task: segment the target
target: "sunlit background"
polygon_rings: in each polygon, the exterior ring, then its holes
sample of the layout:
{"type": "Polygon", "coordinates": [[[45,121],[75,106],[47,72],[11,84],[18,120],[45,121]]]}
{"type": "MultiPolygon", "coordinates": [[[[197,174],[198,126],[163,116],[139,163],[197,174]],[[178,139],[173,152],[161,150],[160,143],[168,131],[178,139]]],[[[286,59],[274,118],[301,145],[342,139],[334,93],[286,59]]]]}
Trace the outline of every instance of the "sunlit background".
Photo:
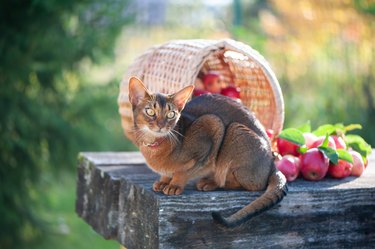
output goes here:
{"type": "Polygon", "coordinates": [[[123,137],[117,105],[119,83],[128,65],[149,47],[175,39],[215,39],[230,38],[244,42],[260,52],[270,63],[279,80],[285,101],[285,127],[298,126],[310,121],[313,127],[326,123],[359,123],[364,127],[358,133],[375,147],[375,4],[373,0],[285,0],[281,1],[245,0],[209,0],[203,1],[173,0],[112,0],[102,1],[66,0],[62,1],[40,0],[7,0],[0,3],[0,173],[0,248],[91,248],[120,248],[116,241],[105,241],[77,216],[74,211],[77,156],[80,151],[123,151],[136,149],[123,137]]]}

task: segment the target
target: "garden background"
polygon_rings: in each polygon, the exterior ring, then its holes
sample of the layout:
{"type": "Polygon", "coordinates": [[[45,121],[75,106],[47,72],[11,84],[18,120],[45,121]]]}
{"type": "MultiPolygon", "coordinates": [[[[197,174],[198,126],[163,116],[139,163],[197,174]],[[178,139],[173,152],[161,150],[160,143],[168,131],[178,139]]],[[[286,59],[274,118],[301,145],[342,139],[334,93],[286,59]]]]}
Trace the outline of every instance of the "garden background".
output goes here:
{"type": "Polygon", "coordinates": [[[285,127],[298,126],[310,121],[313,128],[325,123],[360,123],[364,128],[357,132],[375,148],[375,2],[371,0],[282,0],[205,0],[192,1],[176,0],[63,0],[5,0],[0,3],[0,211],[0,248],[6,249],[11,248],[120,248],[116,241],[105,241],[77,216],[74,211],[77,156],[80,151],[123,151],[135,149],[123,135],[117,105],[119,83],[128,65],[149,47],[174,39],[211,39],[232,38],[248,44],[262,53],[270,63],[280,82],[285,102],[285,127]]]}

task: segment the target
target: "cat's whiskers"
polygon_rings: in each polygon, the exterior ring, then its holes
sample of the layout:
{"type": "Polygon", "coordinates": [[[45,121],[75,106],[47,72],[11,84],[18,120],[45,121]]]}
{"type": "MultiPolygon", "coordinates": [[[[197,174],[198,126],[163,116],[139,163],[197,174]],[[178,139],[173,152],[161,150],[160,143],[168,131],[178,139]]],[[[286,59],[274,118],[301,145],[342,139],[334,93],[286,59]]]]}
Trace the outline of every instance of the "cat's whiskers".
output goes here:
{"type": "Polygon", "coordinates": [[[146,135],[143,131],[138,129],[134,127],[133,130],[133,131],[135,134],[136,143],[139,144],[141,144],[143,141],[146,135]]]}
{"type": "Polygon", "coordinates": [[[170,130],[167,135],[167,136],[169,140],[172,144],[174,146],[178,145],[180,142],[176,135],[177,134],[172,133],[174,132],[174,130],[170,130]]]}
{"type": "Polygon", "coordinates": [[[148,131],[148,127],[138,128],[140,127],[133,127],[132,130],[135,134],[136,143],[139,144],[145,144],[145,141],[148,141],[154,138],[153,135],[151,139],[150,138],[150,133],[148,131]]]}
{"type": "Polygon", "coordinates": [[[177,135],[176,134],[182,137],[184,137],[184,135],[183,135],[179,132],[175,130],[171,130],[172,133],[176,133],[173,135],[177,135]]]}
{"type": "Polygon", "coordinates": [[[171,134],[171,130],[170,130],[166,132],[160,132],[154,131],[147,126],[146,125],[139,127],[133,127],[132,131],[136,134],[135,135],[136,143],[140,145],[147,146],[154,146],[160,143],[165,139],[168,139],[174,145],[176,145],[178,141],[177,136],[176,138],[174,134],[171,134]]]}

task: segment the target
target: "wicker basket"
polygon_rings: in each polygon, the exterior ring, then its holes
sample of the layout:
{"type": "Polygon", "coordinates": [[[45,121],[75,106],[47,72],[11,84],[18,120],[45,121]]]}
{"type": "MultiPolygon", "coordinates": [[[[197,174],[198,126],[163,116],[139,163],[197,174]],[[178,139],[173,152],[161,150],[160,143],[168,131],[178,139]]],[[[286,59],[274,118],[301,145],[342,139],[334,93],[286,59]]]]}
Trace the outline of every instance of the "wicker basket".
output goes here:
{"type": "Polygon", "coordinates": [[[194,84],[199,76],[203,73],[213,70],[220,73],[226,81],[241,89],[241,99],[244,105],[253,111],[262,124],[267,128],[274,130],[275,135],[279,134],[283,126],[284,116],[284,106],[282,94],[279,84],[274,73],[265,59],[256,51],[243,43],[228,39],[223,40],[179,40],[171,41],[162,45],[152,47],[138,57],[128,69],[120,85],[120,93],[118,99],[119,111],[126,136],[130,138],[130,131],[133,124],[132,111],[131,105],[128,98],[128,81],[131,76],[136,76],[142,80],[152,92],[172,93],[189,84],[194,84]]]}

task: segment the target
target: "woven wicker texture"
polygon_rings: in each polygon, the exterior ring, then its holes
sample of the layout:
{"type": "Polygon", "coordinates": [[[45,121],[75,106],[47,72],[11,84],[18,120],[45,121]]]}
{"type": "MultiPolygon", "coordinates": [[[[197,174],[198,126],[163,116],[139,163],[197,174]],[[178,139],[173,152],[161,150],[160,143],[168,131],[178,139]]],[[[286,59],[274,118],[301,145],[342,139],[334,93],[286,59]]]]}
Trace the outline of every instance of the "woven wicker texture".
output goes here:
{"type": "Polygon", "coordinates": [[[275,135],[279,134],[283,126],[284,116],[284,106],[282,94],[279,84],[274,73],[265,59],[256,51],[249,46],[233,40],[227,39],[223,40],[177,40],[169,42],[159,46],[154,46],[138,57],[129,67],[120,85],[120,93],[118,98],[119,112],[121,116],[122,124],[125,133],[129,138],[129,133],[133,124],[132,113],[132,109],[128,97],[128,81],[131,76],[135,76],[141,79],[152,92],[172,93],[187,85],[194,84],[199,76],[209,71],[215,71],[220,73],[226,82],[240,88],[241,100],[243,104],[253,111],[262,124],[267,128],[274,130],[275,135]]]}

